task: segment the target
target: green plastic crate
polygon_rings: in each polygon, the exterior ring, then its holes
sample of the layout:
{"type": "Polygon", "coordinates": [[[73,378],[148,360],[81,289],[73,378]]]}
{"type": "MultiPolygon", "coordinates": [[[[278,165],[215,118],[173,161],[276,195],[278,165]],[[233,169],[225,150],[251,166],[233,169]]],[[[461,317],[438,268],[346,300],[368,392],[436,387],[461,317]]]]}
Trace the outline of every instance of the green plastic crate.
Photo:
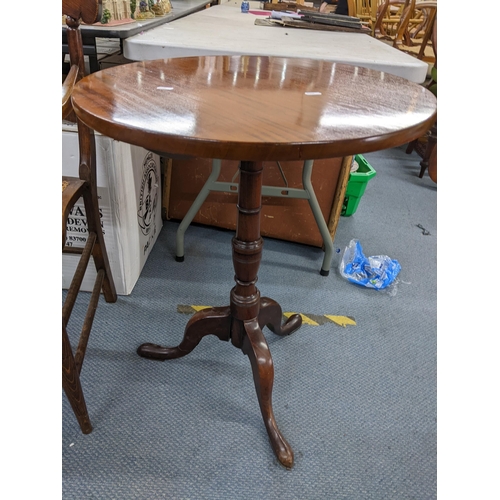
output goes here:
{"type": "Polygon", "coordinates": [[[351,172],[347,186],[343,205],[341,213],[342,216],[350,216],[356,212],[361,198],[366,188],[368,181],[376,175],[376,172],[373,168],[362,155],[355,155],[355,160],[359,166],[358,170],[354,172],[351,172]]]}

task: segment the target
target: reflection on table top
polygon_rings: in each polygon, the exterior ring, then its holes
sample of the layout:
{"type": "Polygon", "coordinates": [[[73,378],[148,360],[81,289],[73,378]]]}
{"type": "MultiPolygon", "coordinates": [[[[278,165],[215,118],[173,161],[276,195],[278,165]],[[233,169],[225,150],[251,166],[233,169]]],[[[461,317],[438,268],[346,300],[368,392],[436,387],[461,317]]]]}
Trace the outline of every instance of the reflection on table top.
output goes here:
{"type": "Polygon", "coordinates": [[[393,147],[423,134],[433,122],[436,109],[436,98],[424,87],[386,73],[319,60],[257,56],[209,56],[140,62],[116,67],[87,76],[76,87],[73,94],[73,105],[78,116],[92,128],[110,137],[154,151],[202,157],[241,160],[291,160],[329,158],[393,147]]]}
{"type": "MultiPolygon", "coordinates": [[[[406,78],[416,83],[421,83],[425,81],[428,65],[423,62],[365,34],[322,31],[294,28],[259,26],[253,24],[258,16],[251,14],[241,14],[240,1],[233,0],[195,13],[125,40],[123,48],[125,57],[132,60],[151,60],[163,58],[223,54],[264,55],[286,57],[301,57],[327,60],[375,69],[406,78]]],[[[258,7],[259,2],[250,2],[258,7]]]]}

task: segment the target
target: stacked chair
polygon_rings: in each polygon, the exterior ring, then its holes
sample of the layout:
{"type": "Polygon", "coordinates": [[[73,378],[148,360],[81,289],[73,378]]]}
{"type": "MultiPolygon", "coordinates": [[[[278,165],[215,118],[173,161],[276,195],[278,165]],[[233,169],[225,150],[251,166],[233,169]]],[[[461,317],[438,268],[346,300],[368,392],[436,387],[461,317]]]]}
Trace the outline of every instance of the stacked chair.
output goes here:
{"type": "MultiPolygon", "coordinates": [[[[422,1],[410,0],[379,0],[375,22],[372,21],[372,35],[376,38],[390,44],[395,48],[429,64],[428,80],[424,84],[437,96],[437,0],[426,0],[422,1]]],[[[409,154],[416,151],[421,157],[419,177],[422,178],[425,172],[428,171],[430,178],[437,183],[437,121],[424,136],[411,142],[405,151],[409,154]]],[[[376,0],[350,0],[352,5],[356,4],[362,13],[359,19],[366,18],[367,1],[374,2],[371,9],[374,9],[376,0]],[[362,3],[364,7],[359,7],[362,3]]],[[[352,15],[357,15],[354,11],[352,15]]]]}

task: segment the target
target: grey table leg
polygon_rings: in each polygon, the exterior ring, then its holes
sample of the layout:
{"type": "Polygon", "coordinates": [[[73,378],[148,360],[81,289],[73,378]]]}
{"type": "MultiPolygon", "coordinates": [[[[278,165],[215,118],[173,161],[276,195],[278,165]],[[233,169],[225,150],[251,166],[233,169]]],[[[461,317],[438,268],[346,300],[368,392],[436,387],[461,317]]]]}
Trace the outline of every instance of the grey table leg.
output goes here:
{"type": "MultiPolygon", "coordinates": [[[[331,236],[318,203],[311,181],[312,168],[314,163],[313,160],[306,160],[303,167],[302,180],[304,189],[270,186],[262,186],[262,195],[287,198],[303,199],[307,199],[312,211],[317,225],[323,240],[325,253],[320,274],[326,277],[329,273],[333,254],[333,244],[331,236]]],[[[238,188],[238,183],[222,182],[217,182],[221,169],[221,160],[215,159],[212,162],[212,170],[210,175],[196,198],[181,222],[176,234],[176,261],[181,262],[184,260],[184,238],[185,232],[211,191],[236,193],[238,188]]]]}
{"type": "Polygon", "coordinates": [[[184,236],[185,232],[204,202],[211,190],[212,191],[218,191],[216,183],[219,176],[221,168],[221,160],[215,159],[212,162],[212,171],[204,185],[186,214],[180,224],[176,234],[176,261],[181,262],[184,260],[184,236]]]}
{"type": "Polygon", "coordinates": [[[320,274],[324,276],[328,276],[333,255],[333,242],[316,197],[311,181],[311,177],[313,164],[313,160],[305,160],[303,169],[302,180],[304,188],[308,195],[308,201],[312,211],[321,235],[323,239],[325,253],[321,269],[320,274]]]}

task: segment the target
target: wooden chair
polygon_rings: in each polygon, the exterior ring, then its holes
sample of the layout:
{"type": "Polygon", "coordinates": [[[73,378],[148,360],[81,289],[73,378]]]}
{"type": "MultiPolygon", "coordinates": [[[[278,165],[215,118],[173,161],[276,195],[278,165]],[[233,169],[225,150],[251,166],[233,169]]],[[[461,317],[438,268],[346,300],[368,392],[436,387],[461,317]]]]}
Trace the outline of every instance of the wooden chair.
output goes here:
{"type": "Polygon", "coordinates": [[[434,47],[432,35],[437,14],[437,2],[435,1],[426,1],[416,2],[413,12],[406,23],[398,25],[396,34],[393,45],[396,48],[416,57],[421,60],[431,63],[434,63],[436,59],[436,48],[434,47]]]}
{"type": "MultiPolygon", "coordinates": [[[[437,120],[423,138],[416,139],[409,144],[405,153],[410,154],[415,150],[421,157],[419,178],[423,177],[426,170],[428,170],[429,176],[437,184],[437,120]]],[[[437,17],[434,18],[430,37],[435,57],[434,65],[431,71],[431,77],[426,86],[437,98],[437,17]]]]}
{"type": "Polygon", "coordinates": [[[412,19],[412,15],[414,11],[416,0],[384,0],[378,7],[374,29],[374,37],[379,39],[389,41],[396,45],[400,44],[398,37],[403,33],[412,19]]]}
{"type": "MultiPolygon", "coordinates": [[[[416,0],[384,0],[378,9],[374,32],[375,37],[391,43],[396,48],[416,57],[421,60],[434,64],[431,74],[437,75],[437,1],[422,1],[417,3],[416,0]]],[[[424,136],[409,143],[406,152],[409,154],[415,150],[422,158],[419,176],[421,179],[428,168],[432,181],[437,182],[437,121],[424,136]]],[[[431,80],[427,87],[437,95],[436,82],[431,80]]]]}
{"type": "MultiPolygon", "coordinates": [[[[93,131],[77,119],[80,161],[79,177],[62,177],[62,252],[80,255],[80,259],[65,299],[62,310],[62,385],[83,433],[88,434],[92,429],[80,381],[80,373],[101,290],[107,302],[116,302],[117,296],[111,273],[100,221],[97,194],[95,140],[93,131]],[[89,302],[87,311],[80,334],[78,346],[74,355],[68,336],[67,326],[87,268],[92,257],[98,274],[89,302]],[[71,209],[79,199],[83,199],[88,227],[88,235],[85,247],[78,248],[66,245],[66,229],[67,219],[71,209]]],[[[84,75],[84,60],[81,33],[79,27],[81,21],[91,25],[101,17],[101,0],[62,0],[62,14],[66,16],[67,34],[70,58],[70,69],[63,83],[62,92],[62,118],[67,119],[72,113],[71,96],[73,87],[84,75]]]]}
{"type": "Polygon", "coordinates": [[[348,10],[348,15],[353,17],[357,17],[357,0],[347,0],[348,10]]]}
{"type": "Polygon", "coordinates": [[[377,10],[384,0],[352,0],[352,6],[353,7],[349,6],[349,15],[354,15],[359,18],[362,22],[366,24],[370,27],[372,36],[374,33],[375,25],[377,17],[377,10]],[[351,14],[351,7],[353,13],[351,14]]]}
{"type": "Polygon", "coordinates": [[[362,21],[370,21],[371,0],[353,0],[354,5],[355,15],[362,21]]]}

